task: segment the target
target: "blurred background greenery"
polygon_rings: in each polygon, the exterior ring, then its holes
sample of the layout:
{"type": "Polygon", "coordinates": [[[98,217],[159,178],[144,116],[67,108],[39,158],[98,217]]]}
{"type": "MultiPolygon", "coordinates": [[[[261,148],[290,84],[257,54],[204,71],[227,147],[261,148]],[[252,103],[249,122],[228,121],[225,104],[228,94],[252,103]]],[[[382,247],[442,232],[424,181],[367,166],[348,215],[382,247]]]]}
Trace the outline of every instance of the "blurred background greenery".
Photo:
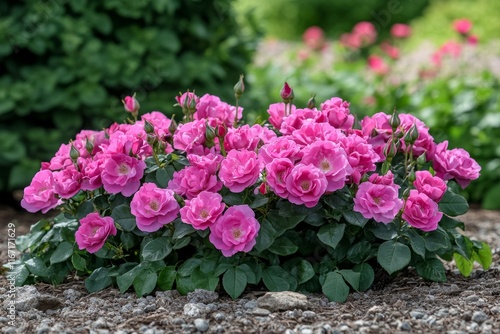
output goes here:
{"type": "Polygon", "coordinates": [[[416,1],[394,0],[307,1],[291,0],[143,0],[139,1],[109,0],[103,2],[83,0],[29,0],[22,2],[10,0],[0,2],[0,195],[4,198],[27,185],[43,160],[47,162],[62,143],[67,143],[81,129],[99,129],[126,118],[120,99],[136,92],[143,112],[159,110],[171,115],[176,111],[174,98],[180,91],[195,90],[197,94],[211,93],[230,103],[234,103],[232,88],[240,73],[245,73],[246,90],[241,100],[248,122],[259,122],[265,118],[268,104],[280,101],[278,91],[286,80],[294,87],[297,107],[303,107],[314,92],[318,103],[337,95],[351,102],[351,111],[359,118],[380,111],[390,112],[396,106],[400,112],[411,112],[426,122],[437,140],[450,139],[450,147],[464,147],[482,165],[482,177],[470,186],[464,196],[486,208],[500,208],[500,92],[500,21],[495,13],[500,13],[500,2],[493,0],[428,0],[416,1]],[[353,49],[338,41],[360,21],[371,22],[378,36],[373,44],[353,49]],[[466,18],[473,23],[472,33],[480,41],[476,44],[467,41],[451,28],[455,19],[466,18]],[[324,32],[320,48],[311,47],[303,33],[311,26],[318,26],[324,32]],[[389,32],[396,22],[410,25],[412,33],[409,38],[394,40],[389,32]],[[388,57],[381,48],[384,41],[398,49],[398,57],[388,57]],[[367,65],[372,56],[380,57],[385,67],[374,68],[367,65]]]}

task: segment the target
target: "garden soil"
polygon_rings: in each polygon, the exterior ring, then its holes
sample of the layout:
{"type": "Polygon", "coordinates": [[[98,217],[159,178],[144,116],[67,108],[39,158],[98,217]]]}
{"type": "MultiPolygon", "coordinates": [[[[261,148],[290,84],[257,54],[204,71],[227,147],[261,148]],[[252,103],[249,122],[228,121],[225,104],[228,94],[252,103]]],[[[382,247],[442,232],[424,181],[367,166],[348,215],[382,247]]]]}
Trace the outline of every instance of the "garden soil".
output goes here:
{"type": "MultiPolygon", "coordinates": [[[[432,283],[419,278],[412,269],[399,273],[395,276],[379,275],[372,289],[361,293],[351,293],[346,302],[342,304],[328,301],[323,295],[286,294],[275,296],[264,291],[248,290],[238,299],[233,301],[224,293],[197,290],[184,297],[173,291],[159,292],[144,298],[139,298],[133,293],[120,294],[116,287],[95,293],[86,292],[83,279],[79,277],[69,277],[67,282],[58,286],[43,284],[16,288],[15,319],[9,318],[9,285],[5,275],[0,276],[0,328],[2,333],[120,333],[166,334],[171,333],[284,333],[288,334],[357,333],[500,333],[500,212],[472,209],[467,215],[460,217],[466,226],[465,234],[488,243],[494,252],[491,269],[485,271],[477,266],[469,277],[465,278],[460,275],[453,263],[446,263],[448,280],[444,283],[432,283]]],[[[15,223],[17,236],[27,233],[31,224],[35,223],[41,216],[19,212],[4,206],[0,211],[0,262],[7,262],[7,226],[9,222],[15,223]]]]}

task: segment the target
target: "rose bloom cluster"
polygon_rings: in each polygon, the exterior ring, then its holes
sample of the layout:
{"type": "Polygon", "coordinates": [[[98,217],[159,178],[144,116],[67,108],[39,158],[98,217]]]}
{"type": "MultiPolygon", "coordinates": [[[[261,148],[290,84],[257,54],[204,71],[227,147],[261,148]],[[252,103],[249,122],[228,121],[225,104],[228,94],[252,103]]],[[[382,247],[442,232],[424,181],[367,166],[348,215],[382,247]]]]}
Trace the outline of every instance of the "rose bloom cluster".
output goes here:
{"type": "MultiPolygon", "coordinates": [[[[269,125],[233,125],[241,118],[243,110],[221,101],[218,97],[207,94],[201,97],[189,92],[176,98],[180,105],[193,111],[190,119],[174,127],[169,118],[157,111],[145,114],[132,124],[115,124],[102,131],[81,131],[70,144],[64,144],[50,161],[44,164],[25,191],[21,205],[30,212],[46,212],[60,205],[82,191],[91,191],[102,188],[106,193],[131,197],[130,208],[139,230],[146,232],[155,232],[179,218],[197,230],[209,230],[209,241],[227,257],[239,252],[248,252],[254,247],[260,227],[253,210],[247,205],[226,205],[220,192],[224,187],[234,194],[249,191],[266,196],[273,194],[294,204],[313,208],[323,197],[347,186],[356,189],[353,199],[354,209],[365,217],[380,223],[389,223],[399,215],[410,225],[423,231],[435,230],[442,216],[437,204],[446,192],[448,180],[454,179],[463,187],[479,176],[480,167],[463,149],[447,149],[447,142],[436,144],[424,123],[412,115],[402,114],[396,130],[390,125],[390,116],[381,112],[360,121],[361,129],[354,128],[354,116],[350,114],[349,103],[338,97],[334,97],[320,104],[319,108],[301,108],[283,103],[269,105],[269,125]],[[424,154],[428,162],[432,162],[435,175],[426,170],[416,171],[413,185],[405,198],[400,197],[399,187],[391,170],[384,175],[376,173],[377,165],[387,159],[387,146],[394,137],[394,131],[405,134],[414,129],[418,130],[418,136],[410,146],[401,138],[396,149],[415,158],[424,154]],[[146,166],[145,159],[156,153],[168,154],[175,151],[186,156],[189,165],[175,173],[165,189],[144,180],[146,166]]],[[[82,219],[76,237],[77,246],[90,252],[98,251],[109,236],[117,233],[114,220],[94,212],[82,219]]]]}

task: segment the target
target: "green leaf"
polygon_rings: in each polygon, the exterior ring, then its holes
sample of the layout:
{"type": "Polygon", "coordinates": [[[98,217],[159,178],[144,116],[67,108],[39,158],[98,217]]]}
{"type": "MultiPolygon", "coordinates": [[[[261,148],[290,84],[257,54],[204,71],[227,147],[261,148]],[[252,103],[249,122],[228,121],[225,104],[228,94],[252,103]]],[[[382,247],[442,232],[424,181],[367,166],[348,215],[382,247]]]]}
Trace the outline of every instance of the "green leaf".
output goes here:
{"type": "Polygon", "coordinates": [[[464,214],[468,211],[469,207],[467,201],[463,196],[456,194],[449,190],[448,190],[438,204],[440,210],[447,215],[454,217],[464,214]]]}
{"type": "Polygon", "coordinates": [[[374,279],[374,271],[372,267],[368,264],[366,263],[361,263],[353,267],[353,270],[360,273],[359,286],[359,291],[365,291],[369,289],[373,283],[374,279]]]}
{"type": "Polygon", "coordinates": [[[251,267],[247,264],[242,264],[237,267],[244,271],[247,277],[247,280],[248,284],[258,284],[258,282],[260,280],[260,276],[258,281],[256,274],[251,267]]]}
{"type": "Polygon", "coordinates": [[[229,294],[232,299],[235,299],[241,295],[245,289],[247,285],[247,276],[244,270],[238,267],[231,267],[224,274],[222,283],[225,291],[229,294]]]}
{"type": "Polygon", "coordinates": [[[89,200],[84,202],[78,207],[78,211],[75,217],[79,220],[85,217],[89,214],[95,211],[92,201],[89,200]]]}
{"type": "Polygon", "coordinates": [[[133,233],[125,232],[121,232],[120,235],[120,240],[122,244],[126,250],[130,250],[131,249],[138,244],[138,240],[137,236],[133,233]]]}
{"type": "Polygon", "coordinates": [[[249,208],[255,209],[263,206],[269,202],[269,198],[267,197],[257,197],[249,206],[251,207],[249,208]]]}
{"type": "Polygon", "coordinates": [[[258,284],[261,280],[262,278],[263,264],[255,259],[256,258],[247,258],[244,264],[240,265],[241,268],[246,271],[244,266],[246,266],[250,267],[252,272],[255,277],[256,278],[252,278],[248,271],[247,273],[248,283],[251,284],[258,284]]]}
{"type": "Polygon", "coordinates": [[[327,298],[331,301],[340,302],[345,302],[348,296],[349,292],[349,288],[341,274],[337,272],[331,272],[327,274],[327,275],[322,285],[322,291],[327,298]]]}
{"type": "Polygon", "coordinates": [[[170,165],[166,165],[165,167],[159,168],[156,172],[156,184],[161,188],[167,188],[168,184],[168,183],[173,177],[173,175],[175,171],[174,167],[170,165]]]}
{"type": "Polygon", "coordinates": [[[370,219],[365,218],[361,213],[351,210],[345,212],[343,212],[343,215],[346,220],[349,224],[361,227],[364,227],[369,220],[370,219]]]}
{"type": "Polygon", "coordinates": [[[370,258],[372,254],[370,242],[364,240],[352,246],[348,249],[347,255],[347,259],[352,262],[357,264],[365,261],[370,258]]]}
{"type": "Polygon", "coordinates": [[[112,284],[111,271],[109,268],[101,267],[95,270],[94,270],[92,274],[85,280],[85,286],[89,293],[97,292],[104,289],[112,284]]]}
{"type": "Polygon", "coordinates": [[[136,277],[144,270],[144,266],[140,264],[139,264],[116,278],[116,281],[120,291],[120,293],[123,293],[129,289],[132,285],[136,277]]]}
{"type": "Polygon", "coordinates": [[[133,216],[130,210],[130,206],[127,204],[123,204],[116,207],[112,210],[111,217],[114,219],[115,223],[119,224],[123,229],[124,230],[128,232],[133,231],[136,226],[136,220],[135,216],[133,216]]]}
{"type": "Polygon", "coordinates": [[[36,276],[47,277],[51,274],[49,270],[42,259],[38,258],[32,258],[28,260],[25,263],[26,268],[34,275],[36,276]]]}
{"type": "Polygon", "coordinates": [[[298,250],[298,248],[291,240],[287,238],[282,236],[275,240],[273,244],[268,248],[269,251],[275,254],[285,256],[293,254],[298,250]]]}
{"type": "Polygon", "coordinates": [[[184,237],[176,240],[176,241],[173,246],[174,251],[175,250],[180,249],[188,245],[189,245],[190,241],[191,241],[191,237],[190,236],[186,236],[184,237]]]}
{"type": "Polygon", "coordinates": [[[292,274],[297,280],[299,284],[305,283],[312,278],[315,274],[314,268],[310,262],[304,259],[300,258],[293,258],[283,264],[283,268],[292,274]]]}
{"type": "Polygon", "coordinates": [[[437,227],[439,228],[435,230],[426,234],[424,238],[425,240],[425,245],[426,249],[430,252],[435,252],[441,249],[446,249],[450,247],[451,247],[451,245],[448,234],[443,230],[441,229],[443,228],[437,227]]]}
{"type": "Polygon", "coordinates": [[[377,258],[380,265],[390,274],[391,274],[403,268],[408,265],[411,259],[411,252],[408,246],[393,240],[389,240],[381,244],[378,251],[377,258]]]}
{"type": "Polygon", "coordinates": [[[161,237],[154,239],[147,243],[142,250],[141,257],[143,261],[157,261],[163,259],[171,253],[172,249],[172,245],[169,237],[161,237]]]}
{"type": "Polygon", "coordinates": [[[176,282],[176,288],[178,292],[182,295],[186,295],[187,293],[195,290],[195,288],[192,282],[190,277],[178,276],[177,275],[176,282]]]}
{"type": "Polygon", "coordinates": [[[386,224],[374,222],[372,226],[368,227],[367,229],[371,232],[378,238],[382,240],[390,240],[394,239],[397,235],[397,228],[394,223],[386,224]]]}
{"type": "Polygon", "coordinates": [[[73,246],[71,243],[67,242],[63,242],[58,245],[56,249],[52,254],[50,258],[50,263],[52,264],[62,262],[66,260],[73,255],[73,246]]]}
{"type": "Polygon", "coordinates": [[[188,235],[196,232],[196,230],[190,225],[183,222],[179,219],[174,220],[174,225],[175,229],[172,238],[174,240],[180,239],[188,235]]]}
{"type": "Polygon", "coordinates": [[[482,247],[480,249],[474,248],[473,255],[473,259],[479,263],[483,268],[484,270],[488,270],[490,268],[492,261],[492,253],[491,249],[487,243],[483,242],[481,242],[482,247]]]}
{"type": "Polygon", "coordinates": [[[408,237],[410,241],[410,245],[414,252],[419,255],[424,259],[425,259],[426,251],[425,242],[424,238],[420,235],[418,233],[414,228],[411,228],[406,231],[405,231],[404,235],[408,237]]]}
{"type": "Polygon", "coordinates": [[[86,267],[86,263],[85,259],[78,254],[79,253],[74,253],[71,258],[71,261],[74,268],[79,271],[85,271],[86,267]]]}
{"type": "Polygon", "coordinates": [[[475,262],[464,257],[460,254],[458,253],[454,253],[453,256],[454,259],[458,269],[463,276],[468,277],[471,273],[473,269],[473,263],[475,262]]]}
{"type": "Polygon", "coordinates": [[[357,272],[353,270],[349,269],[342,269],[344,270],[340,270],[336,271],[338,272],[343,276],[344,280],[348,282],[351,286],[351,287],[357,291],[359,291],[360,276],[361,276],[360,272],[357,272]]]}
{"type": "Polygon", "coordinates": [[[444,229],[447,230],[449,230],[457,228],[457,227],[463,230],[465,229],[465,227],[464,223],[456,219],[443,215],[441,221],[439,222],[439,226],[444,229]]]}
{"type": "Polygon", "coordinates": [[[197,258],[191,258],[187,260],[179,267],[178,272],[179,276],[187,276],[191,275],[192,271],[202,263],[201,259],[197,258]]]}
{"type": "Polygon", "coordinates": [[[328,224],[322,226],[318,232],[318,238],[325,244],[335,249],[340,241],[344,235],[345,228],[346,224],[328,224]]]}
{"type": "Polygon", "coordinates": [[[266,249],[270,247],[273,243],[276,237],[276,231],[272,225],[268,220],[264,219],[260,225],[260,229],[258,235],[256,239],[256,245],[253,247],[260,253],[262,252],[266,249]]]}
{"type": "Polygon", "coordinates": [[[425,260],[418,262],[415,266],[418,274],[422,277],[429,280],[437,282],[446,282],[446,276],[445,269],[442,263],[439,259],[435,258],[429,258],[425,260]]]}
{"type": "Polygon", "coordinates": [[[133,282],[134,289],[138,297],[142,297],[143,296],[151,293],[154,289],[156,285],[157,281],[157,275],[155,272],[148,270],[142,270],[140,274],[136,276],[133,282]]]}
{"type": "Polygon", "coordinates": [[[175,266],[167,266],[160,271],[158,275],[158,285],[159,289],[164,291],[171,290],[173,286],[177,273],[175,269],[175,266]]]}
{"type": "Polygon", "coordinates": [[[271,266],[263,270],[262,274],[262,278],[264,283],[268,290],[274,292],[281,291],[285,291],[290,289],[290,285],[288,281],[283,278],[289,274],[279,266],[271,266]]]}
{"type": "Polygon", "coordinates": [[[26,280],[29,276],[30,272],[24,264],[17,264],[14,268],[11,273],[15,278],[15,285],[17,286],[21,286],[26,280]]]}

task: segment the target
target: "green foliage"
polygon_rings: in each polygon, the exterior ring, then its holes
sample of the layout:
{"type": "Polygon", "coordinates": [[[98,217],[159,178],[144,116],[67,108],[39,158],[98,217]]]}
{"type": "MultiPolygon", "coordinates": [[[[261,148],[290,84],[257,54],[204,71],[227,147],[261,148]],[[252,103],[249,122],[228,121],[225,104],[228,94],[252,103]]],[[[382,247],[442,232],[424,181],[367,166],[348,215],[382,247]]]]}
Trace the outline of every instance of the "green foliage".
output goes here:
{"type": "Polygon", "coordinates": [[[361,21],[369,21],[375,24],[382,32],[387,33],[392,24],[406,22],[420,15],[430,1],[407,2],[396,0],[386,1],[380,0],[372,1],[354,0],[349,2],[320,0],[314,0],[305,2],[298,0],[281,0],[269,1],[259,0],[251,1],[237,0],[235,5],[240,21],[249,16],[255,17],[252,21],[247,22],[248,30],[263,30],[266,35],[283,39],[298,40],[308,27],[315,25],[322,27],[329,37],[337,37],[342,33],[350,31],[355,24],[361,21]]]}
{"type": "Polygon", "coordinates": [[[145,111],[160,110],[172,115],[174,98],[180,90],[194,90],[201,95],[209,91],[232,103],[234,82],[250,61],[250,44],[248,39],[240,34],[240,29],[235,22],[230,0],[193,1],[169,0],[151,0],[131,2],[122,0],[101,1],[44,1],[30,0],[22,2],[1,2],[0,7],[0,134],[0,191],[24,188],[40,166],[40,161],[48,161],[61,144],[71,138],[82,128],[102,129],[115,121],[121,121],[126,117],[121,101],[124,96],[136,93],[145,111]]]}

